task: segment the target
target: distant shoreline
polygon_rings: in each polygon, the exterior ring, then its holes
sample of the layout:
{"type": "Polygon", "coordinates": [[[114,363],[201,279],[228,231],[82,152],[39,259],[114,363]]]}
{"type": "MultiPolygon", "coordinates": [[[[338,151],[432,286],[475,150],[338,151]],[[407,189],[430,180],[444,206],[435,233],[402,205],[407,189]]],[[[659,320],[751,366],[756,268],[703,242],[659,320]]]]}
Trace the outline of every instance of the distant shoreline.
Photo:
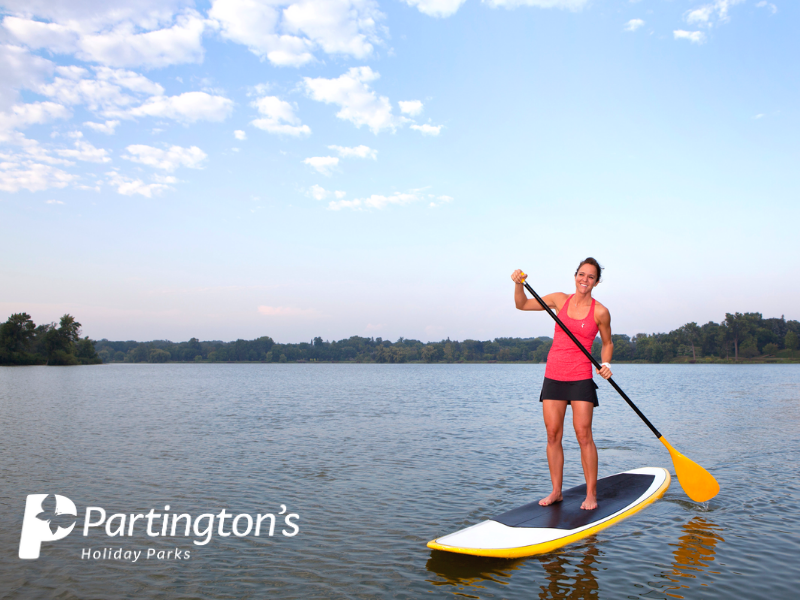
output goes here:
{"type": "MultiPolygon", "coordinates": [[[[221,365],[228,364],[326,364],[361,365],[394,364],[413,364],[448,365],[452,364],[467,365],[508,364],[534,365],[538,364],[545,365],[545,362],[523,361],[465,361],[443,362],[409,361],[402,363],[380,363],[373,361],[342,361],[304,360],[300,359],[283,363],[275,363],[264,361],[227,361],[223,362],[206,360],[200,361],[170,361],[159,363],[135,363],[131,362],[105,363],[104,364],[213,364],[221,365]]],[[[668,362],[655,363],[642,360],[632,361],[614,361],[612,365],[685,365],[689,364],[708,365],[785,364],[800,364],[800,357],[794,358],[775,358],[770,357],[755,359],[742,359],[692,360],[675,360],[668,362]]]]}
{"type": "MultiPolygon", "coordinates": [[[[301,362],[350,363],[417,363],[440,364],[545,363],[554,339],[550,337],[499,337],[488,340],[465,339],[461,341],[448,339],[426,342],[401,337],[394,341],[377,337],[354,336],[338,340],[326,340],[318,336],[308,342],[280,343],[268,336],[224,342],[219,340],[200,341],[197,337],[180,343],[167,340],[135,341],[92,340],[80,337],[80,324],[70,315],[63,315],[60,326],[54,323],[36,326],[27,313],[16,313],[0,326],[0,364],[29,365],[33,364],[68,365],[102,363],[294,363],[301,362]]],[[[732,364],[791,363],[800,361],[800,322],[781,318],[765,318],[759,313],[727,313],[724,321],[700,326],[693,322],[667,333],[626,335],[612,333],[614,363],[621,364],[732,364]]],[[[591,347],[591,355],[600,362],[602,343],[598,336],[591,347]]]]}

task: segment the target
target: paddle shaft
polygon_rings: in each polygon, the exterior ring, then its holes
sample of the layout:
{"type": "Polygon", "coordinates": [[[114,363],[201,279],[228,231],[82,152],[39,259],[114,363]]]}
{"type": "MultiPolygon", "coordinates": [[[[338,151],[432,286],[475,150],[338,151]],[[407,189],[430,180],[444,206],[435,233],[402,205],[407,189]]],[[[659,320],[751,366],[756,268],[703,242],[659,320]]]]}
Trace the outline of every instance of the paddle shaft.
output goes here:
{"type": "MultiPolygon", "coordinates": [[[[526,288],[555,321],[592,363],[597,369],[601,369],[601,365],[585,348],[544,301],[526,281],[522,282],[526,288]]],[[[662,436],[660,433],[617,384],[609,377],[607,380],[650,429],[659,440],[662,436]]]]}

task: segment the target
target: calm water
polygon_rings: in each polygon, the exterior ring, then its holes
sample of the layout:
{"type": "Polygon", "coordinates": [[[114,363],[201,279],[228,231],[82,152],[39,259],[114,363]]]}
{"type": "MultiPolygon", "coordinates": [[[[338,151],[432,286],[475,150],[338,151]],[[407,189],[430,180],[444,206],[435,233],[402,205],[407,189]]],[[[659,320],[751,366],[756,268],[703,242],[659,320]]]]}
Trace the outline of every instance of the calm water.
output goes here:
{"type": "MultiPolygon", "coordinates": [[[[543,496],[549,491],[544,429],[537,397],[544,365],[110,365],[75,368],[0,368],[0,597],[79,599],[134,598],[230,599],[255,598],[792,598],[800,575],[800,536],[797,531],[797,508],[800,503],[800,365],[616,365],[615,379],[676,448],[710,470],[721,484],[722,492],[705,506],[690,502],[676,481],[661,501],[593,538],[548,555],[512,561],[474,558],[429,551],[427,541],[543,496]],[[167,504],[180,513],[279,513],[282,505],[299,516],[299,535],[282,536],[283,516],[278,516],[274,536],[215,537],[199,547],[189,538],[109,537],[99,528],[82,537],[85,507],[101,506],[111,513],[144,513],[167,504]],[[61,541],[43,544],[39,560],[23,561],[17,557],[25,498],[30,493],[62,494],[75,501],[79,514],[75,531],[61,541]],[[81,560],[81,550],[101,548],[191,550],[191,560],[81,560]]],[[[601,397],[594,424],[602,476],[641,466],[673,467],[664,448],[608,385],[601,382],[601,397]]],[[[582,483],[577,443],[565,435],[566,487],[582,483]]]]}

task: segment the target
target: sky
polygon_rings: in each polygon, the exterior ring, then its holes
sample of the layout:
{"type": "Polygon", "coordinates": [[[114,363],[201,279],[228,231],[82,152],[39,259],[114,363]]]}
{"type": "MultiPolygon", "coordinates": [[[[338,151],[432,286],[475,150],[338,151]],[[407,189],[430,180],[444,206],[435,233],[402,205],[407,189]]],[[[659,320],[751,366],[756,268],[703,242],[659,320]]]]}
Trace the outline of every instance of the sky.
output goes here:
{"type": "Polygon", "coordinates": [[[266,334],[283,343],[359,336],[429,340],[552,335],[553,324],[545,314],[515,311],[510,273],[522,268],[539,294],[574,291],[573,273],[581,259],[594,255],[606,269],[594,296],[610,309],[614,333],[663,333],[689,322],[723,321],[726,312],[760,312],[766,317],[800,318],[798,266],[800,90],[800,6],[784,0],[212,0],[24,0],[0,0],[0,319],[25,310],[38,325],[72,313],[92,339],[252,339],[266,334]]]}

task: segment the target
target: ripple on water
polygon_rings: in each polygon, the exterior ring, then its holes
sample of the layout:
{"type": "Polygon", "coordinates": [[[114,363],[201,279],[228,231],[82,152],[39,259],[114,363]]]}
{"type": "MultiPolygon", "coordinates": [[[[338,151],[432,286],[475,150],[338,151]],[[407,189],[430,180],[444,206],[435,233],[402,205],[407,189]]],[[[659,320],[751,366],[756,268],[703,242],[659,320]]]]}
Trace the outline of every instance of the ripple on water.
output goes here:
{"type": "MultiPolygon", "coordinates": [[[[793,597],[793,586],[800,578],[800,541],[791,512],[800,500],[797,468],[800,451],[800,372],[799,366],[617,365],[614,377],[677,449],[710,470],[721,483],[721,494],[706,504],[691,503],[675,480],[663,500],[598,535],[549,555],[513,560],[468,557],[427,550],[427,541],[545,495],[549,484],[538,395],[542,365],[269,365],[117,365],[70,369],[40,368],[0,369],[0,503],[7,525],[0,532],[0,590],[6,597],[39,598],[120,598],[422,598],[666,598],[793,597]],[[15,557],[26,493],[64,493],[80,507],[99,504],[109,511],[144,512],[167,503],[184,512],[277,512],[282,503],[300,515],[301,534],[294,538],[214,538],[207,546],[192,545],[193,559],[182,563],[80,562],[80,549],[105,540],[74,535],[45,548],[39,561],[23,562],[15,557]]],[[[641,466],[671,466],[667,453],[626,405],[602,382],[595,426],[602,476],[641,466]]],[[[567,413],[565,486],[580,485],[582,476],[567,413]]],[[[175,541],[140,538],[137,547],[169,548],[175,541]]]]}

